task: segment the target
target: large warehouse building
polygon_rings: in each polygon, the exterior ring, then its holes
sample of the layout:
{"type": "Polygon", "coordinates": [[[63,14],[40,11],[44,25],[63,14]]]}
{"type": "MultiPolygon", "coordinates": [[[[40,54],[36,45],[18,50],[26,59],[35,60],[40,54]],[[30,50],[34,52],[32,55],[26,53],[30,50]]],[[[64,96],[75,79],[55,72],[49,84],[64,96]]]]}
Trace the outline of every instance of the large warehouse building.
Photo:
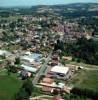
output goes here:
{"type": "Polygon", "coordinates": [[[53,67],[52,67],[50,72],[48,72],[52,75],[60,77],[64,77],[68,74],[69,70],[69,67],[61,66],[55,66],[53,67]]]}

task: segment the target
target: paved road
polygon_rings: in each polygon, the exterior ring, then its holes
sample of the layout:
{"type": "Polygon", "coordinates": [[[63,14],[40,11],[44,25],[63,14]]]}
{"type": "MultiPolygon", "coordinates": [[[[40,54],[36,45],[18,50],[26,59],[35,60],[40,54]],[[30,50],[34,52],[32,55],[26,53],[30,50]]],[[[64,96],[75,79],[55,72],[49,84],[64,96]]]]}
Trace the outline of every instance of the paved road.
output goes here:
{"type": "Polygon", "coordinates": [[[45,62],[41,67],[39,71],[36,75],[35,78],[34,78],[32,83],[34,84],[32,85],[36,85],[37,84],[39,79],[41,75],[45,73],[45,69],[47,68],[47,64],[48,64],[50,57],[51,59],[52,53],[54,51],[51,51],[45,61],[45,62]]]}
{"type": "Polygon", "coordinates": [[[43,96],[31,97],[30,100],[49,100],[47,99],[42,99],[46,97],[52,98],[54,96],[45,95],[41,95],[43,96]]]}
{"type": "Polygon", "coordinates": [[[98,68],[90,68],[85,67],[82,69],[86,70],[90,70],[93,71],[94,70],[98,70],[98,68]]]}

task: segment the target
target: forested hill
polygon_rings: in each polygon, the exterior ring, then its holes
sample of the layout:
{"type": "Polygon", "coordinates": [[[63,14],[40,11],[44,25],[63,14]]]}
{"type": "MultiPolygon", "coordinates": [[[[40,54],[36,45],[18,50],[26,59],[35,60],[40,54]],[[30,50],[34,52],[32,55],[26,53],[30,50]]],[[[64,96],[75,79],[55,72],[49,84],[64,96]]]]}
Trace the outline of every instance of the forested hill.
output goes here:
{"type": "Polygon", "coordinates": [[[61,5],[50,5],[52,6],[48,5],[41,5],[29,7],[22,7],[8,8],[0,8],[0,14],[1,16],[3,12],[11,13],[12,14],[17,14],[15,13],[22,14],[31,14],[29,15],[36,14],[49,14],[47,13],[51,14],[55,14],[65,16],[77,17],[84,16],[98,16],[98,3],[77,3],[73,4],[61,5]]]}

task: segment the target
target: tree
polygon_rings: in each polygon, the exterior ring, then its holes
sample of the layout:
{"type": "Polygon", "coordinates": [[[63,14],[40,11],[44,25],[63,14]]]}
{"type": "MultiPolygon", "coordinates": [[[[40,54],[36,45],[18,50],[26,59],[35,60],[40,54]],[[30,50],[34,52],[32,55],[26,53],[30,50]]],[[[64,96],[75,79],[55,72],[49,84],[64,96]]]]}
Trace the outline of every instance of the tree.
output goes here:
{"type": "Polygon", "coordinates": [[[74,58],[77,58],[77,61],[80,62],[82,61],[89,64],[94,64],[98,65],[98,60],[97,62],[98,57],[98,53],[97,55],[98,49],[98,44],[95,40],[91,39],[88,40],[84,37],[78,39],[77,40],[75,43],[68,43],[64,49],[63,52],[65,52],[70,55],[74,58]]]}
{"type": "Polygon", "coordinates": [[[63,65],[66,65],[66,63],[65,59],[62,59],[61,62],[63,65]]]}
{"type": "Polygon", "coordinates": [[[56,89],[53,90],[53,95],[58,95],[59,93],[60,92],[56,89]]]}
{"type": "Polygon", "coordinates": [[[98,100],[98,91],[90,90],[92,89],[80,88],[74,87],[71,91],[72,94],[77,95],[83,97],[83,96],[89,98],[93,99],[94,100],[98,100]]]}
{"type": "Polygon", "coordinates": [[[23,20],[24,19],[20,18],[16,21],[19,23],[19,22],[23,22],[23,20]]]}
{"type": "Polygon", "coordinates": [[[16,58],[15,59],[15,64],[20,64],[20,58],[18,57],[16,58]]]}
{"type": "Polygon", "coordinates": [[[10,75],[10,67],[8,66],[6,67],[7,71],[7,74],[10,75]]]}
{"type": "Polygon", "coordinates": [[[33,87],[31,80],[27,79],[28,80],[25,80],[20,90],[15,96],[15,100],[29,100],[29,96],[31,96],[33,87]]]}
{"type": "Polygon", "coordinates": [[[3,54],[2,58],[5,59],[6,59],[6,54],[3,54]]]}
{"type": "Polygon", "coordinates": [[[8,64],[6,68],[7,70],[8,75],[10,75],[10,73],[17,73],[17,68],[14,66],[10,64],[8,64]]]}
{"type": "Polygon", "coordinates": [[[64,44],[61,40],[57,40],[57,44],[56,42],[54,46],[54,51],[59,50],[64,50],[64,44]]]}
{"type": "Polygon", "coordinates": [[[15,99],[16,100],[29,100],[29,96],[27,92],[26,93],[25,88],[21,88],[19,92],[16,94],[15,99]]]}
{"type": "Polygon", "coordinates": [[[26,92],[27,92],[29,96],[32,94],[33,86],[32,82],[30,82],[32,81],[28,79],[24,81],[22,88],[24,88],[26,92]]]}
{"type": "Polygon", "coordinates": [[[11,70],[10,72],[11,68],[10,70],[10,61],[7,61],[6,66],[7,64],[6,68],[7,70],[7,74],[10,75],[11,70]]]}
{"type": "Polygon", "coordinates": [[[9,25],[10,28],[13,29],[15,28],[16,22],[11,22],[9,25]]]}

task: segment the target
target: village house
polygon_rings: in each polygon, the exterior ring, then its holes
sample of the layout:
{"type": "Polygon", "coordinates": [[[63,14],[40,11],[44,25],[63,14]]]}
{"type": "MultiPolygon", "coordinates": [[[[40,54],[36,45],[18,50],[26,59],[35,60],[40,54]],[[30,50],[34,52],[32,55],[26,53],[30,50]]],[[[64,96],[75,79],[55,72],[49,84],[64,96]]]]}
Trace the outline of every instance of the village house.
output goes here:
{"type": "Polygon", "coordinates": [[[12,55],[11,53],[5,50],[0,50],[0,56],[3,56],[8,57],[12,55]]]}
{"type": "Polygon", "coordinates": [[[51,84],[55,81],[53,79],[45,77],[46,78],[43,78],[41,82],[43,83],[50,84],[51,84]]]}
{"type": "Polygon", "coordinates": [[[57,95],[53,97],[52,100],[63,100],[61,96],[57,95]]]}
{"type": "Polygon", "coordinates": [[[56,54],[55,53],[52,57],[51,64],[53,66],[58,65],[59,61],[59,56],[56,54]]]}
{"type": "Polygon", "coordinates": [[[42,87],[42,92],[46,94],[51,94],[53,92],[53,88],[45,86],[42,87]]]}
{"type": "Polygon", "coordinates": [[[67,60],[71,61],[72,59],[72,57],[70,56],[63,56],[62,59],[64,59],[66,61],[67,60]]]}

